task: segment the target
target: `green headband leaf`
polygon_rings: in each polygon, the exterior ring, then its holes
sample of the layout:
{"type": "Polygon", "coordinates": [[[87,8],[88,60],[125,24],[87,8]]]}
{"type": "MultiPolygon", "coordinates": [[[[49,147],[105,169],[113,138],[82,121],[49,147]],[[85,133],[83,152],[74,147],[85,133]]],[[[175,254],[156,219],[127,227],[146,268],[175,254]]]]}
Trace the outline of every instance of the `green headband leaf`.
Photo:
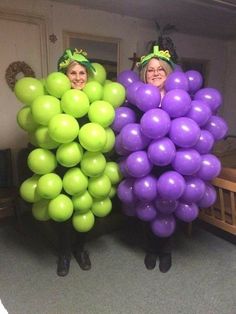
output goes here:
{"type": "Polygon", "coordinates": [[[81,50],[79,52],[76,48],[72,51],[71,49],[66,49],[64,53],[60,59],[58,61],[58,71],[65,72],[67,68],[72,61],[78,62],[80,64],[84,66],[89,70],[95,71],[94,67],[92,65],[88,59],[86,58],[87,54],[85,51],[81,50]]]}
{"type": "Polygon", "coordinates": [[[171,56],[169,52],[169,50],[159,50],[159,46],[154,46],[153,48],[153,52],[145,56],[142,56],[138,65],[139,66],[143,67],[144,66],[153,58],[158,58],[169,63],[172,68],[173,68],[173,62],[171,60],[171,56]]]}

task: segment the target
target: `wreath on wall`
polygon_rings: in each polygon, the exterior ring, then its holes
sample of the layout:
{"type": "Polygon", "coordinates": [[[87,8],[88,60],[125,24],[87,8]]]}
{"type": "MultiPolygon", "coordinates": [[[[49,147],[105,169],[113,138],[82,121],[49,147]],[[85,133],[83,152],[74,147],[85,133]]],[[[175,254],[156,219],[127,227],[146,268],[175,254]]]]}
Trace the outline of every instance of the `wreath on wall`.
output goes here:
{"type": "Polygon", "coordinates": [[[14,90],[15,85],[17,81],[17,75],[22,72],[25,77],[35,77],[35,73],[29,65],[23,61],[15,61],[10,64],[6,70],[5,77],[7,83],[11,90],[14,90]]]}

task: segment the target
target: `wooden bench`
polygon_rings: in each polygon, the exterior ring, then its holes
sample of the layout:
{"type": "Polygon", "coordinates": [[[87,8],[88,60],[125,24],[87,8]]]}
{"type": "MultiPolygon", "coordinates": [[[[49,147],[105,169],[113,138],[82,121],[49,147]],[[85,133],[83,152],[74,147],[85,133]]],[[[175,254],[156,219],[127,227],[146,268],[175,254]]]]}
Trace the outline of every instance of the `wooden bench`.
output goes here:
{"type": "Polygon", "coordinates": [[[212,181],[212,183],[216,190],[217,194],[217,199],[214,205],[209,208],[205,208],[201,209],[199,215],[199,219],[211,224],[221,229],[234,235],[236,235],[236,169],[224,167],[221,172],[219,176],[212,181]]]}

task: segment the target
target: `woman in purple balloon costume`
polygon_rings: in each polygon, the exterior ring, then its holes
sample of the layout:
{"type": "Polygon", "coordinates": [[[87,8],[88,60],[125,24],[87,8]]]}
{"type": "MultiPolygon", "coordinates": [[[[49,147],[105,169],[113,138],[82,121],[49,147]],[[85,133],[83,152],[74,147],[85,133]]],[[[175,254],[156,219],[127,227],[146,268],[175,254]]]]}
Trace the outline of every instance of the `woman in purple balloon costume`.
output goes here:
{"type": "MultiPolygon", "coordinates": [[[[160,92],[161,99],[162,100],[165,94],[165,82],[169,74],[173,71],[174,63],[172,62],[170,54],[168,50],[159,50],[158,46],[153,46],[153,52],[147,55],[142,57],[139,64],[140,72],[140,76],[141,80],[145,83],[150,84],[158,88],[160,92]]],[[[145,265],[147,269],[151,269],[155,268],[156,264],[157,257],[159,257],[159,268],[161,272],[165,273],[170,269],[172,262],[171,254],[170,237],[160,237],[153,233],[149,226],[145,226],[146,243],[146,253],[144,261],[145,265]]],[[[160,171],[162,170],[166,171],[166,168],[160,167],[160,171]]],[[[159,106],[161,108],[161,101],[159,106]]],[[[162,173],[158,173],[158,177],[159,175],[162,173]]]]}

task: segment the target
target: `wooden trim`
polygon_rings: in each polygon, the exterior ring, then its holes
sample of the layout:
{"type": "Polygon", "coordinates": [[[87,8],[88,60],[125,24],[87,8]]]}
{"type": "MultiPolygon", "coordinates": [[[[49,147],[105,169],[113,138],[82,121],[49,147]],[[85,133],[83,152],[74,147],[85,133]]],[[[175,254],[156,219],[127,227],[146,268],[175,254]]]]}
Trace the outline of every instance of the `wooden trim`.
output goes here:
{"type": "Polygon", "coordinates": [[[212,179],[212,184],[217,187],[220,187],[224,189],[229,190],[233,192],[236,192],[236,182],[231,181],[228,179],[218,177],[213,180],[212,179]]]}
{"type": "Polygon", "coordinates": [[[77,38],[86,39],[92,41],[96,41],[108,43],[113,43],[117,45],[117,73],[121,72],[120,71],[120,47],[121,39],[119,38],[110,37],[100,36],[83,33],[71,32],[72,31],[63,30],[62,34],[63,36],[63,46],[65,50],[70,44],[70,39],[73,38],[77,38]]]}

